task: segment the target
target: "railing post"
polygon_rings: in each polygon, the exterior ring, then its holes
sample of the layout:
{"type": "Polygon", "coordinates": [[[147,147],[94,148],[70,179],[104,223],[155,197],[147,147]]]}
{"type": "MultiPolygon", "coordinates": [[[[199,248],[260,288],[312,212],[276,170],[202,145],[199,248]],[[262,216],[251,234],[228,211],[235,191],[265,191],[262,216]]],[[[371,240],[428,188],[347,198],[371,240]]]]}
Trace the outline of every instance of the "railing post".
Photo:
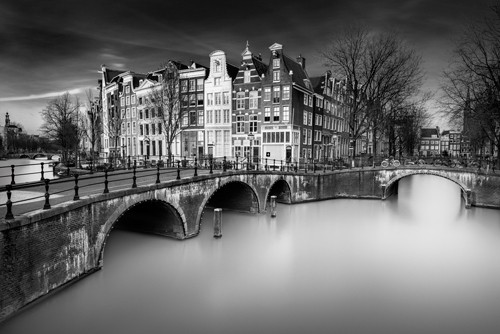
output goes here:
{"type": "Polygon", "coordinates": [[[11,184],[6,186],[7,190],[7,200],[6,204],[7,210],[6,214],[5,219],[13,219],[14,217],[12,211],[12,204],[11,197],[12,193],[11,192],[12,188],[11,184]]]}
{"type": "Polygon", "coordinates": [[[75,194],[73,200],[75,201],[81,199],[79,198],[78,189],[79,191],[78,183],[78,179],[79,175],[78,174],[74,174],[75,182],[74,191],[75,189],[75,194]]]}
{"type": "Polygon", "coordinates": [[[226,156],[224,156],[223,159],[223,172],[226,172],[226,156]]]}
{"type": "Polygon", "coordinates": [[[213,157],[210,157],[210,167],[209,174],[213,174],[213,157]]]}
{"type": "Polygon", "coordinates": [[[109,193],[108,184],[108,171],[106,168],[105,172],[104,189],[103,193],[105,193],[103,194],[109,193]]]}
{"type": "Polygon", "coordinates": [[[158,162],[157,167],[157,175],[156,184],[159,184],[160,182],[160,165],[158,162]]]}
{"type": "Polygon", "coordinates": [[[308,163],[305,163],[305,173],[309,172],[308,171],[308,163]]]}
{"type": "Polygon", "coordinates": [[[284,172],[282,171],[284,171],[283,168],[283,160],[281,160],[281,164],[280,171],[284,172]]]}
{"type": "Polygon", "coordinates": [[[236,156],[236,164],[235,169],[238,170],[238,156],[236,156]]]}
{"type": "Polygon", "coordinates": [[[137,188],[137,184],[136,181],[137,179],[136,174],[137,164],[136,160],[134,160],[133,171],[133,181],[132,188],[137,188]]]}
{"type": "Polygon", "coordinates": [[[247,169],[246,167],[247,171],[250,170],[250,161],[247,157],[247,161],[246,165],[247,169]]]}
{"type": "Polygon", "coordinates": [[[195,177],[198,176],[197,169],[198,168],[197,165],[198,161],[197,163],[197,157],[195,157],[194,164],[194,175],[195,177]]]}
{"type": "Polygon", "coordinates": [[[131,160],[130,155],[128,155],[127,168],[129,171],[131,167],[131,160]]]}
{"type": "Polygon", "coordinates": [[[45,201],[43,209],[46,210],[51,208],[49,201],[50,194],[49,193],[49,184],[50,180],[48,179],[46,179],[44,180],[45,184],[45,201]]]}
{"type": "Polygon", "coordinates": [[[275,159],[273,159],[273,171],[275,171],[276,166],[275,159]]]}
{"type": "Polygon", "coordinates": [[[42,162],[40,163],[41,167],[41,177],[40,181],[44,181],[44,162],[42,162]]]}
{"type": "Polygon", "coordinates": [[[14,173],[15,165],[11,165],[11,185],[15,185],[15,175],[14,173]]]}
{"type": "Polygon", "coordinates": [[[268,171],[268,160],[269,159],[265,158],[265,171],[268,171]]]}
{"type": "Polygon", "coordinates": [[[180,161],[177,161],[177,175],[176,179],[179,180],[181,178],[180,175],[180,161]]]}

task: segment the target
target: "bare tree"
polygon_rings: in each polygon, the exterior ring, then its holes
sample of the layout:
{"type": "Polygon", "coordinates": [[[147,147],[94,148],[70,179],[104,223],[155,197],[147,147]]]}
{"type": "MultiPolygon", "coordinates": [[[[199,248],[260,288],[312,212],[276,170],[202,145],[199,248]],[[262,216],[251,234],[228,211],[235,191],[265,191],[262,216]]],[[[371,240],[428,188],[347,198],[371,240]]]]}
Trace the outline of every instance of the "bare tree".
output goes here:
{"type": "MultiPolygon", "coordinates": [[[[455,50],[455,57],[448,70],[444,72],[444,81],[442,88],[444,95],[442,101],[444,114],[453,122],[458,125],[462,125],[464,133],[471,141],[471,146],[475,148],[473,155],[477,149],[482,150],[487,140],[500,152],[500,9],[498,5],[491,8],[491,16],[480,23],[470,24],[465,30],[455,50]]],[[[497,166],[500,167],[500,159],[497,159],[497,166]]]]}
{"type": "Polygon", "coordinates": [[[176,137],[180,135],[182,122],[184,115],[180,107],[179,64],[173,61],[169,61],[154,73],[158,76],[158,84],[152,87],[147,99],[148,106],[155,109],[159,118],[160,118],[167,150],[168,164],[172,163],[172,146],[176,137]]]}
{"type": "Polygon", "coordinates": [[[86,117],[82,119],[82,128],[85,129],[84,136],[88,139],[90,143],[90,147],[91,171],[93,170],[94,164],[94,160],[96,151],[96,147],[99,147],[100,136],[102,132],[102,118],[101,120],[102,109],[101,98],[94,98],[93,94],[91,89],[86,91],[87,102],[86,109],[86,117]]]}
{"type": "MultiPolygon", "coordinates": [[[[370,131],[373,132],[375,155],[377,151],[377,140],[380,136],[379,131],[385,127],[386,118],[386,111],[397,101],[405,100],[417,94],[422,81],[421,58],[414,50],[406,46],[404,42],[395,34],[379,33],[371,33],[365,28],[357,25],[348,27],[334,40],[322,54],[327,66],[331,67],[334,73],[346,78],[348,83],[348,93],[351,98],[348,122],[351,140],[355,141],[370,131]]],[[[355,145],[353,155],[356,155],[355,145]]]]}
{"type": "Polygon", "coordinates": [[[73,100],[71,94],[66,93],[48,102],[47,106],[42,112],[43,123],[41,129],[47,136],[61,148],[63,156],[63,161],[67,163],[69,159],[70,151],[77,149],[79,141],[79,135],[78,116],[80,105],[78,99],[73,100]]]}

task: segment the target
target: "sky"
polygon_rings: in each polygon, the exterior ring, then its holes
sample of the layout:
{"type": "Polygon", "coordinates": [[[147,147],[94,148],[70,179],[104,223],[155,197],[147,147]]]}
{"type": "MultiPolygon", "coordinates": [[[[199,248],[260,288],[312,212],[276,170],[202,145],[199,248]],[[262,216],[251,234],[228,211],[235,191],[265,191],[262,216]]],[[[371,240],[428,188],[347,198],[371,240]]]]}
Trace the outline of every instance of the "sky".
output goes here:
{"type": "MultiPolygon", "coordinates": [[[[235,1],[122,0],[118,1],[98,0],[48,0],[44,1],[2,0],[0,4],[0,125],[4,125],[5,113],[9,113],[11,121],[21,124],[28,133],[37,134],[42,123],[41,112],[50,100],[67,91],[85,101],[85,90],[96,88],[102,63],[110,68],[145,73],[156,69],[167,60],[177,60],[188,64],[192,60],[208,66],[209,54],[215,50],[224,50],[230,63],[238,65],[247,40],[254,55],[261,52],[266,62],[269,58],[269,46],[276,42],[283,45],[285,53],[294,59],[300,54],[306,58],[306,68],[310,76],[317,76],[327,70],[320,54],[342,28],[356,22],[374,31],[395,31],[422,56],[426,76],[423,89],[434,92],[437,100],[442,73],[452,58],[455,44],[467,24],[481,19],[488,15],[495,0],[377,0],[235,1]]],[[[428,105],[431,114],[439,110],[437,103],[431,101],[428,105]]],[[[446,128],[446,123],[436,117],[435,124],[446,128]]]]}

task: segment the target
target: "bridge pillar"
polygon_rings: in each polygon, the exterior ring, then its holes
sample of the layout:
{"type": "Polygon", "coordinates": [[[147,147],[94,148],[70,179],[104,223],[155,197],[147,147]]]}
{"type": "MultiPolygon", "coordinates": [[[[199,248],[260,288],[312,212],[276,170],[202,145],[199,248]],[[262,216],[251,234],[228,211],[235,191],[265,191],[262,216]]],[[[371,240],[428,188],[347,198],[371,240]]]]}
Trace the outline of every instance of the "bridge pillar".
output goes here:
{"type": "Polygon", "coordinates": [[[386,184],[382,184],[381,187],[381,196],[382,200],[385,200],[387,198],[386,195],[386,190],[387,186],[386,184]]]}
{"type": "Polygon", "coordinates": [[[472,191],[469,189],[467,189],[462,192],[462,195],[465,201],[465,208],[468,209],[471,207],[472,199],[472,191]]]}

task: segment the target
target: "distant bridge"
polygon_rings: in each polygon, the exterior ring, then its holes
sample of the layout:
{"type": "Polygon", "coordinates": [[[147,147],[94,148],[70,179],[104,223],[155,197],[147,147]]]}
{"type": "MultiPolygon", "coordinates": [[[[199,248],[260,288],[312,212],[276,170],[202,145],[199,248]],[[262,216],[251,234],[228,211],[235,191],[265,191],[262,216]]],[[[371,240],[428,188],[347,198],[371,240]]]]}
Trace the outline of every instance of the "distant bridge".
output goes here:
{"type": "MultiPolygon", "coordinates": [[[[0,321],[24,306],[56,288],[100,269],[103,265],[103,253],[108,236],[113,227],[124,224],[144,232],[159,234],[179,239],[185,239],[198,235],[203,219],[203,209],[213,207],[257,213],[265,212],[268,208],[270,196],[275,195],[279,202],[290,204],[311,201],[340,198],[361,198],[384,199],[396,193],[399,181],[412,175],[425,174],[445,178],[458,185],[462,193],[465,207],[476,206],[500,208],[500,174],[480,173],[476,170],[455,169],[439,166],[409,166],[398,168],[372,168],[329,171],[278,171],[246,170],[215,171],[211,175],[207,169],[199,172],[188,170],[163,169],[155,168],[111,173],[105,181],[103,173],[44,183],[40,182],[27,187],[13,186],[11,193],[14,199],[17,190],[36,189],[42,193],[37,202],[14,203],[12,207],[14,218],[0,220],[0,321]],[[50,200],[52,204],[43,209],[41,204],[50,200]],[[133,221],[134,215],[144,218],[133,221]],[[86,188],[86,195],[79,197],[86,188]]],[[[6,213],[4,204],[0,213],[6,213]]]]}
{"type": "Polygon", "coordinates": [[[59,157],[60,155],[59,153],[55,153],[37,152],[28,152],[26,153],[17,153],[9,154],[8,157],[14,159],[18,159],[16,158],[23,159],[31,159],[42,158],[46,158],[51,161],[52,157],[57,156],[59,157]]]}

